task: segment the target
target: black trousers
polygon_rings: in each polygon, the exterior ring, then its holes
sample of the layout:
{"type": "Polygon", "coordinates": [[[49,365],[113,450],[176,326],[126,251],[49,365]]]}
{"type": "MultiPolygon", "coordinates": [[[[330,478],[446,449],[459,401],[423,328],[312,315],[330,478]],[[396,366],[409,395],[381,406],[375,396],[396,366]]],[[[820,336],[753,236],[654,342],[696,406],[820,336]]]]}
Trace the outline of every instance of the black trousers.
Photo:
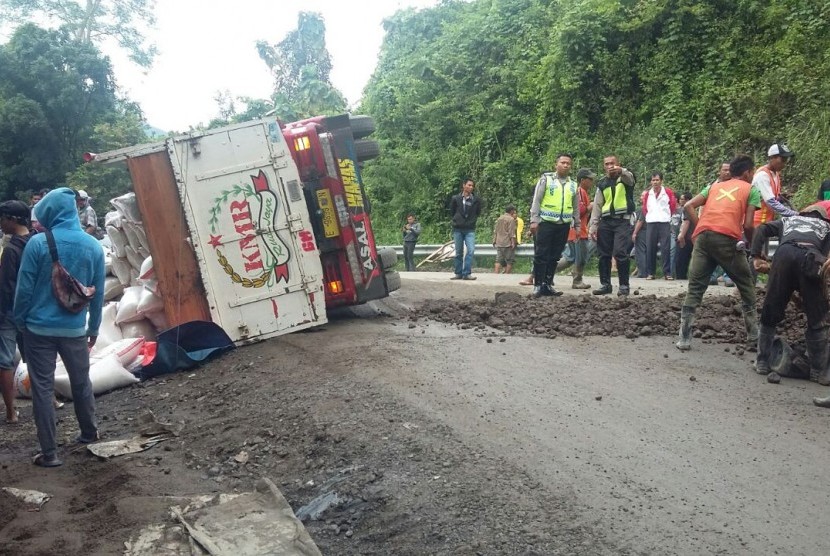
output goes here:
{"type": "Polygon", "coordinates": [[[630,260],[632,227],[628,217],[621,218],[605,217],[600,220],[597,232],[597,247],[599,258],[599,267],[600,281],[602,285],[611,285],[611,256],[617,261],[619,284],[624,287],[629,285],[630,260]]]}
{"type": "Polygon", "coordinates": [[[534,275],[534,284],[538,286],[545,284],[552,285],[557,265],[567,242],[568,235],[571,225],[563,223],[559,224],[543,221],[538,226],[536,233],[533,271],[534,275]]]}
{"type": "Polygon", "coordinates": [[[694,231],[694,227],[690,226],[689,230],[686,236],[686,242],[684,247],[676,246],[675,257],[676,260],[675,265],[675,278],[686,280],[693,250],[693,245],[691,237],[694,231]]]}
{"type": "Polygon", "coordinates": [[[784,319],[786,308],[794,291],[799,291],[802,299],[802,306],[807,319],[808,329],[818,330],[827,325],[826,321],[828,309],[828,303],[823,296],[821,281],[817,278],[808,278],[802,270],[802,263],[808,251],[798,246],[784,243],[776,250],[774,260],[770,272],[766,295],[761,314],[761,323],[768,326],[775,326],[784,319]]]}
{"type": "Polygon", "coordinates": [[[659,243],[660,251],[664,276],[671,276],[671,256],[670,252],[671,244],[671,228],[669,222],[652,222],[647,224],[646,235],[646,246],[647,268],[648,275],[654,276],[656,272],[657,252],[659,243]]]}
{"type": "Polygon", "coordinates": [[[417,242],[411,241],[405,241],[403,245],[403,251],[405,263],[405,271],[416,271],[416,266],[414,260],[414,250],[417,242]]]}

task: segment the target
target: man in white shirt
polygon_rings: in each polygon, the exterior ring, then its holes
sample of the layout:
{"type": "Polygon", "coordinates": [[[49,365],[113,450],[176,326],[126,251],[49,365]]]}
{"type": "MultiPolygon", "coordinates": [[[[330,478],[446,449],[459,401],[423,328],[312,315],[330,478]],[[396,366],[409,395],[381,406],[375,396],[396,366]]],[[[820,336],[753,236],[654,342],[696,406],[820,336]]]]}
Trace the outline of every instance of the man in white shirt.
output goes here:
{"type": "MultiPolygon", "coordinates": [[[[663,176],[661,172],[653,172],[650,181],[651,187],[642,194],[642,209],[646,227],[646,244],[647,280],[653,280],[656,273],[657,250],[659,245],[661,255],[664,279],[672,281],[670,252],[671,242],[671,219],[677,207],[675,195],[671,189],[663,186],[663,176]]],[[[644,223],[638,220],[631,238],[636,244],[636,239],[644,223]]]]}

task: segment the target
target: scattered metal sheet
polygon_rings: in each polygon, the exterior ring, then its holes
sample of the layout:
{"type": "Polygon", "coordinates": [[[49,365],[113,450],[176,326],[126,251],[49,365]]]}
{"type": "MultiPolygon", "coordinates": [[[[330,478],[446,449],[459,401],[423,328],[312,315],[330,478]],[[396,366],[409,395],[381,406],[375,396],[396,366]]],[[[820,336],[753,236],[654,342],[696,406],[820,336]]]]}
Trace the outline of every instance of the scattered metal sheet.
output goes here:
{"type": "Polygon", "coordinates": [[[160,443],[173,437],[169,434],[164,434],[147,438],[140,436],[127,439],[101,442],[90,444],[86,447],[90,452],[99,457],[106,459],[147,450],[160,443]]]}
{"type": "Polygon", "coordinates": [[[51,499],[51,495],[46,493],[34,490],[19,489],[11,487],[3,487],[2,490],[8,493],[12,496],[20,500],[25,504],[32,507],[35,511],[39,511],[46,502],[51,499]]]}
{"type": "Polygon", "coordinates": [[[240,494],[203,495],[188,499],[184,505],[170,507],[171,517],[175,522],[148,526],[125,543],[125,556],[155,556],[160,554],[167,556],[201,556],[208,555],[237,556],[267,554],[290,556],[321,556],[319,550],[302,524],[295,516],[290,506],[274,483],[267,479],[262,479],[257,483],[255,492],[240,494]]]}

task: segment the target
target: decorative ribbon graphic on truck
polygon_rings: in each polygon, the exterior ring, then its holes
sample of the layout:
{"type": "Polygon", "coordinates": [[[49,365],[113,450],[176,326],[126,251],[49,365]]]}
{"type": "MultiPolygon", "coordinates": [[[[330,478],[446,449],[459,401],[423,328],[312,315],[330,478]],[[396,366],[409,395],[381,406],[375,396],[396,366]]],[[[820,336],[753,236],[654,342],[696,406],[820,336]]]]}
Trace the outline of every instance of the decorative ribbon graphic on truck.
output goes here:
{"type": "Polygon", "coordinates": [[[291,255],[287,245],[276,232],[279,199],[270,188],[266,174],[261,169],[257,175],[250,175],[252,184],[237,184],[227,190],[222,191],[214,200],[210,213],[209,225],[211,230],[209,244],[214,248],[219,264],[234,282],[248,288],[258,288],[289,280],[289,270],[288,265],[291,255]],[[219,232],[220,217],[227,207],[233,225],[234,231],[242,237],[236,245],[239,249],[243,268],[236,269],[228,260],[223,251],[229,245],[223,245],[222,236],[219,232]]]}

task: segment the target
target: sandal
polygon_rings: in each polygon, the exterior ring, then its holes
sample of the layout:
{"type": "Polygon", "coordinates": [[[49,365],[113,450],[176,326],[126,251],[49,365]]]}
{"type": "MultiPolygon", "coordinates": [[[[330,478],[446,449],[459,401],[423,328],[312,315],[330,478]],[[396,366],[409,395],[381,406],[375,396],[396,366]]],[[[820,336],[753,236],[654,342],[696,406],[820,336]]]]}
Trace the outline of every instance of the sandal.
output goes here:
{"type": "Polygon", "coordinates": [[[44,467],[48,468],[61,466],[64,463],[55,455],[48,457],[42,453],[38,453],[33,459],[33,464],[37,466],[44,467]]]}
{"type": "Polygon", "coordinates": [[[20,414],[19,410],[15,410],[14,412],[14,416],[12,419],[6,418],[6,423],[9,424],[17,424],[19,421],[20,414]]]}
{"type": "Polygon", "coordinates": [[[534,284],[533,280],[523,280],[519,282],[519,285],[526,286],[531,286],[534,284]]]}

